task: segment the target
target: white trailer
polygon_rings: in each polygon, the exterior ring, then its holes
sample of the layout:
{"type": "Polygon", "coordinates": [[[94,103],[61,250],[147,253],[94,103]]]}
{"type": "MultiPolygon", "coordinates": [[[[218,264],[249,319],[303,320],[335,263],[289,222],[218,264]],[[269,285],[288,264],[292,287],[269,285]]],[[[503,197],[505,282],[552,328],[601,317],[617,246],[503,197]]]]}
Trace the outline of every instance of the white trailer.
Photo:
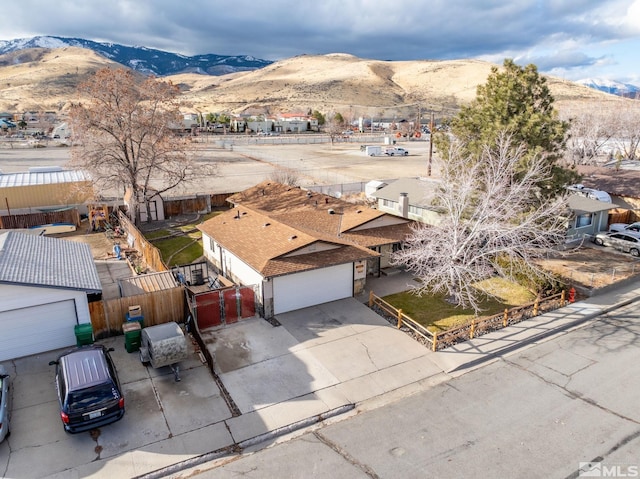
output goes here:
{"type": "Polygon", "coordinates": [[[383,154],[381,146],[366,146],[365,151],[366,155],[369,156],[380,156],[383,154]]]}

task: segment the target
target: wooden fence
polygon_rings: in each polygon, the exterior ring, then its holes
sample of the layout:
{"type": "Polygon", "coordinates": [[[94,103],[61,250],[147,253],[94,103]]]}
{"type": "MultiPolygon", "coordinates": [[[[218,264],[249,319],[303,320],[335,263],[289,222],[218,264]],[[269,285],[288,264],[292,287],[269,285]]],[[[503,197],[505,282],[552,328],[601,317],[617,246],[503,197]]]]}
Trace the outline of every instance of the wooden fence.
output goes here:
{"type": "Polygon", "coordinates": [[[81,225],[79,211],[74,208],[58,211],[44,212],[6,215],[0,216],[0,229],[21,229],[48,224],[59,223],[73,224],[77,227],[81,225]]]}
{"type": "Polygon", "coordinates": [[[89,303],[91,322],[96,339],[122,334],[122,325],[125,321],[130,306],[140,305],[144,321],[144,327],[173,321],[184,322],[186,307],[184,288],[180,286],[167,290],[157,291],[129,297],[98,301],[89,303]]]}
{"type": "Polygon", "coordinates": [[[159,249],[149,242],[122,211],[118,211],[118,219],[121,226],[126,232],[127,234],[129,244],[131,245],[131,238],[133,243],[132,246],[143,257],[145,264],[149,266],[153,271],[157,272],[168,271],[169,269],[164,262],[159,249]]]}
{"type": "Polygon", "coordinates": [[[445,331],[437,332],[431,331],[396,308],[371,292],[369,299],[369,307],[378,310],[388,317],[393,318],[398,328],[404,328],[408,330],[416,337],[429,346],[434,352],[467,340],[508,326],[538,315],[544,312],[554,310],[566,305],[565,291],[515,308],[507,309],[502,313],[487,317],[474,319],[460,326],[445,331]]]}

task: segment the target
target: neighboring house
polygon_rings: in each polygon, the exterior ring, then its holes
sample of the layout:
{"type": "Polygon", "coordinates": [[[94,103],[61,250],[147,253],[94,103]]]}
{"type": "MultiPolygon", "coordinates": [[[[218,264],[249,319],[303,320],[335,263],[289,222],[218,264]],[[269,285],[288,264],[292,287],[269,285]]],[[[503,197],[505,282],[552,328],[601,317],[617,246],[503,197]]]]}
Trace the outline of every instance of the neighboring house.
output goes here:
{"type": "Polygon", "coordinates": [[[82,243],[55,238],[26,234],[16,231],[0,232],[0,361],[7,360],[70,346],[76,345],[75,325],[91,322],[88,303],[100,299],[102,288],[89,245],[82,243]]]}
{"type": "Polygon", "coordinates": [[[611,211],[610,223],[617,222],[622,222],[631,223],[640,220],[640,189],[638,186],[640,183],[640,170],[634,169],[617,169],[614,167],[597,167],[581,165],[577,167],[577,172],[584,176],[580,182],[586,187],[604,191],[610,195],[613,203],[618,206],[611,211]]]}
{"type": "Polygon", "coordinates": [[[439,222],[439,214],[436,207],[433,204],[433,200],[436,196],[438,186],[440,181],[435,179],[419,178],[401,178],[387,184],[374,192],[372,192],[370,196],[377,199],[377,208],[381,211],[427,224],[434,225],[439,222]]]}
{"type": "Polygon", "coordinates": [[[361,205],[350,204],[330,196],[276,183],[264,182],[227,199],[236,207],[203,223],[199,228],[203,234],[204,254],[224,276],[243,285],[256,285],[258,301],[262,304],[264,317],[268,318],[280,313],[352,296],[362,291],[368,274],[379,275],[381,269],[388,267],[391,253],[402,246],[404,240],[410,232],[410,222],[361,205]]]}
{"type": "MultiPolygon", "coordinates": [[[[439,180],[419,178],[404,178],[391,182],[385,186],[371,193],[372,197],[377,198],[377,208],[382,211],[407,218],[427,224],[434,225],[438,223],[439,219],[437,208],[433,206],[433,200],[436,196],[439,180]]],[[[614,203],[604,202],[589,198],[577,192],[567,197],[568,205],[573,214],[567,221],[567,240],[580,239],[586,235],[593,235],[600,231],[608,229],[608,212],[618,206],[614,203]]]]}
{"type": "Polygon", "coordinates": [[[570,194],[567,198],[568,205],[573,214],[567,221],[567,241],[579,240],[587,236],[594,235],[600,231],[607,230],[608,224],[608,212],[617,205],[605,202],[589,198],[585,196],[577,194],[570,194]]]}
{"type": "Polygon", "coordinates": [[[94,197],[93,184],[88,175],[82,171],[76,170],[66,170],[60,167],[33,167],[27,172],[0,174],[0,215],[31,213],[70,207],[78,208],[79,213],[84,214],[88,212],[87,203],[94,197]]]}

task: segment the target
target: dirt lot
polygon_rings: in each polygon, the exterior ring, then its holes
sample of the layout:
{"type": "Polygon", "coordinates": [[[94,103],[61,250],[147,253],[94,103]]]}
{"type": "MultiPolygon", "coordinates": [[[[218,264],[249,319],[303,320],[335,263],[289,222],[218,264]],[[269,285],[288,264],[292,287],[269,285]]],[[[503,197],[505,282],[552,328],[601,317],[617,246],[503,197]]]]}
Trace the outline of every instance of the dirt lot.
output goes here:
{"type": "Polygon", "coordinates": [[[636,276],[640,277],[640,260],[626,254],[604,247],[593,245],[589,243],[574,251],[568,251],[564,255],[548,259],[541,262],[546,269],[555,273],[566,279],[570,285],[583,286],[590,289],[599,288],[636,276]]]}
{"type": "MultiPolygon", "coordinates": [[[[366,143],[364,138],[356,138],[354,142],[333,144],[309,144],[263,145],[251,144],[221,146],[212,142],[200,145],[200,161],[215,163],[219,168],[217,177],[204,179],[198,184],[194,184],[175,194],[187,194],[206,191],[211,193],[220,192],[240,191],[270,177],[273,172],[284,168],[298,171],[302,183],[306,184],[311,180],[321,184],[382,179],[423,174],[426,166],[428,142],[404,142],[400,144],[411,152],[407,158],[369,158],[360,151],[360,143],[366,143]]],[[[559,274],[569,282],[583,285],[590,288],[597,288],[637,275],[638,260],[628,255],[588,243],[578,251],[567,253],[563,256],[544,261],[545,267],[559,274]]],[[[31,166],[43,166],[64,165],[69,158],[69,148],[53,147],[37,149],[9,149],[0,147],[0,171],[8,172],[25,171],[31,166]]],[[[86,228],[80,228],[76,233],[68,235],[68,239],[85,241],[90,244],[96,259],[107,259],[113,255],[114,242],[103,233],[86,233],[86,228]]]]}

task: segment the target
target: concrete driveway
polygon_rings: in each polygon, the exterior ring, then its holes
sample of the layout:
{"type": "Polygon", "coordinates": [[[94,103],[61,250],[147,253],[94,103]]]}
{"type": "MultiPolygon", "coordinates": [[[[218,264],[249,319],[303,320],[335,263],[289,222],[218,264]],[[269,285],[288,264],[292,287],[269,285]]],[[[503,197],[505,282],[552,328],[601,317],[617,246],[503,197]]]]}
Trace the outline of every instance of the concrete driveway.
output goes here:
{"type": "Polygon", "coordinates": [[[430,377],[446,377],[432,360],[430,352],[385,321],[356,299],[350,298],[277,316],[282,326],[274,326],[262,319],[251,319],[208,333],[209,348],[216,359],[216,370],[228,395],[243,414],[234,416],[214,379],[191,343],[192,353],[181,365],[181,381],[176,383],[169,368],[155,369],[141,365],[137,353],[126,353],[123,335],[100,342],[115,349],[112,353],[123,388],[126,402],[126,415],[119,422],[100,428],[98,434],[83,433],[75,435],[65,434],[61,424],[54,384],[54,368],[47,363],[56,358],[60,351],[22,358],[8,363],[13,380],[13,408],[12,435],[0,445],[0,477],[132,477],[234,445],[333,410],[387,393],[430,377]]]}

